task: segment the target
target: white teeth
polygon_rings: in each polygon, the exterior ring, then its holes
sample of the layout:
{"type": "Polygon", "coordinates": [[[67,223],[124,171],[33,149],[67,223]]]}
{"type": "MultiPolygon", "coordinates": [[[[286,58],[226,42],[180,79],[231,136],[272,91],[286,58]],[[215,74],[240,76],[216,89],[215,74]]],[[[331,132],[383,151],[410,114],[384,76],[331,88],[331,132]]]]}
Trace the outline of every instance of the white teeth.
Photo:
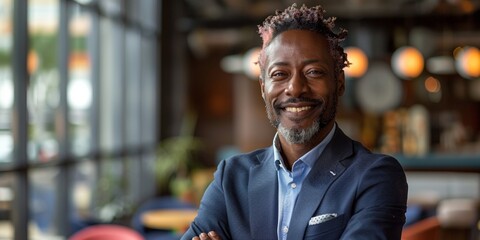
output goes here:
{"type": "Polygon", "coordinates": [[[307,110],[311,108],[310,106],[307,106],[303,107],[290,107],[284,108],[287,110],[285,111],[292,112],[299,112],[307,110]]]}

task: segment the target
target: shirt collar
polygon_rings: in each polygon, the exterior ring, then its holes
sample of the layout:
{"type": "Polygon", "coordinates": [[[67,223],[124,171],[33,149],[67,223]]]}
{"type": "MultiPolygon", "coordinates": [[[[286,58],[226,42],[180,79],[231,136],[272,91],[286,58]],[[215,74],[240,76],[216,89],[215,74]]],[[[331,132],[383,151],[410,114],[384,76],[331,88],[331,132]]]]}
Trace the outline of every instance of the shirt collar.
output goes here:
{"type": "MultiPolygon", "coordinates": [[[[315,162],[323,152],[325,148],[326,147],[333,137],[336,127],[336,123],[335,123],[332,129],[322,141],[308,152],[301,157],[296,161],[301,160],[305,162],[309,167],[313,166],[315,162]]],[[[283,159],[281,155],[281,147],[279,139],[278,132],[277,132],[274,137],[273,141],[274,159],[274,163],[277,170],[279,170],[284,167],[283,163],[283,159]]]]}

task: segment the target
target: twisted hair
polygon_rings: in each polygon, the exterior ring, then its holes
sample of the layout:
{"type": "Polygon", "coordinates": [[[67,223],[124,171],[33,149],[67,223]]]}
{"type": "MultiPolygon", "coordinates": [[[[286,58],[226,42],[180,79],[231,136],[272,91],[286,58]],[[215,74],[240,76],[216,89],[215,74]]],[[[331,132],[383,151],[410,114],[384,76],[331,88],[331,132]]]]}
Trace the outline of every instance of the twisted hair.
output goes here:
{"type": "Polygon", "coordinates": [[[274,15],[268,16],[265,20],[262,25],[258,25],[258,32],[263,41],[262,49],[260,53],[258,61],[262,74],[264,74],[265,60],[266,62],[265,50],[269,45],[273,39],[281,33],[288,30],[308,30],[324,35],[328,42],[330,53],[334,60],[335,73],[339,73],[342,69],[350,64],[347,59],[347,55],[344,50],[339,44],[347,38],[347,30],[343,29],[340,29],[339,33],[334,33],[333,30],[336,18],[332,17],[325,18],[325,11],[321,5],[309,8],[303,5],[298,9],[295,3],[283,11],[276,11],[274,15]]]}

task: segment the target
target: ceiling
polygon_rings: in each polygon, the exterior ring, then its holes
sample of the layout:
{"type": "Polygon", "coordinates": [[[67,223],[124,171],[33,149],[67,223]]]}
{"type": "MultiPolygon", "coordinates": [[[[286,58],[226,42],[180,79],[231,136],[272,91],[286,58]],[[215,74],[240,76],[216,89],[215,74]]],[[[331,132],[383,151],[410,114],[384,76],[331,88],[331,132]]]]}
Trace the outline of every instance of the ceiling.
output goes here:
{"type": "MultiPolygon", "coordinates": [[[[406,26],[411,30],[420,27],[425,27],[432,30],[432,34],[420,36],[429,44],[457,45],[461,43],[480,43],[480,0],[306,0],[300,1],[286,0],[183,0],[186,7],[184,18],[179,22],[179,30],[188,33],[189,44],[194,53],[199,56],[207,54],[210,48],[223,47],[229,48],[235,46],[242,51],[251,47],[252,43],[258,45],[258,36],[252,29],[266,17],[278,9],[284,9],[295,2],[299,5],[304,4],[308,6],[321,5],[326,9],[328,16],[336,16],[340,22],[345,21],[356,24],[363,27],[367,26],[373,28],[380,26],[384,29],[406,26]]],[[[346,26],[342,22],[339,26],[346,26]]]]}
{"type": "Polygon", "coordinates": [[[328,14],[344,18],[387,17],[396,17],[416,15],[442,14],[447,15],[457,15],[468,14],[477,11],[480,7],[480,0],[305,0],[301,1],[289,0],[200,0],[185,0],[190,17],[198,19],[208,19],[210,20],[240,17],[247,18],[262,18],[270,14],[275,10],[279,9],[283,9],[294,3],[298,5],[304,4],[311,6],[320,4],[326,9],[328,14]]]}

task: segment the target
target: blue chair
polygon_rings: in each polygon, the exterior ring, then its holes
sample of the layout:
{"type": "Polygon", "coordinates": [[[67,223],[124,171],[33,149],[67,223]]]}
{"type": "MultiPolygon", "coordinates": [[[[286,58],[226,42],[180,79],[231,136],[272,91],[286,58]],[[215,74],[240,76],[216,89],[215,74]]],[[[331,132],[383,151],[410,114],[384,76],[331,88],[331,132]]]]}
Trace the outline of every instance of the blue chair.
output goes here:
{"type": "Polygon", "coordinates": [[[422,206],[413,204],[409,206],[408,206],[405,214],[406,218],[406,223],[405,221],[404,227],[406,227],[415,223],[425,218],[424,210],[423,210],[422,206]]]}
{"type": "Polygon", "coordinates": [[[139,206],[132,218],[131,224],[133,229],[140,233],[146,240],[160,239],[165,240],[176,240],[180,239],[181,235],[172,231],[172,229],[155,229],[149,228],[143,225],[141,218],[142,214],[146,212],[146,211],[162,209],[194,209],[197,207],[192,204],[183,202],[174,197],[166,196],[164,197],[158,197],[148,200],[139,206]]]}

